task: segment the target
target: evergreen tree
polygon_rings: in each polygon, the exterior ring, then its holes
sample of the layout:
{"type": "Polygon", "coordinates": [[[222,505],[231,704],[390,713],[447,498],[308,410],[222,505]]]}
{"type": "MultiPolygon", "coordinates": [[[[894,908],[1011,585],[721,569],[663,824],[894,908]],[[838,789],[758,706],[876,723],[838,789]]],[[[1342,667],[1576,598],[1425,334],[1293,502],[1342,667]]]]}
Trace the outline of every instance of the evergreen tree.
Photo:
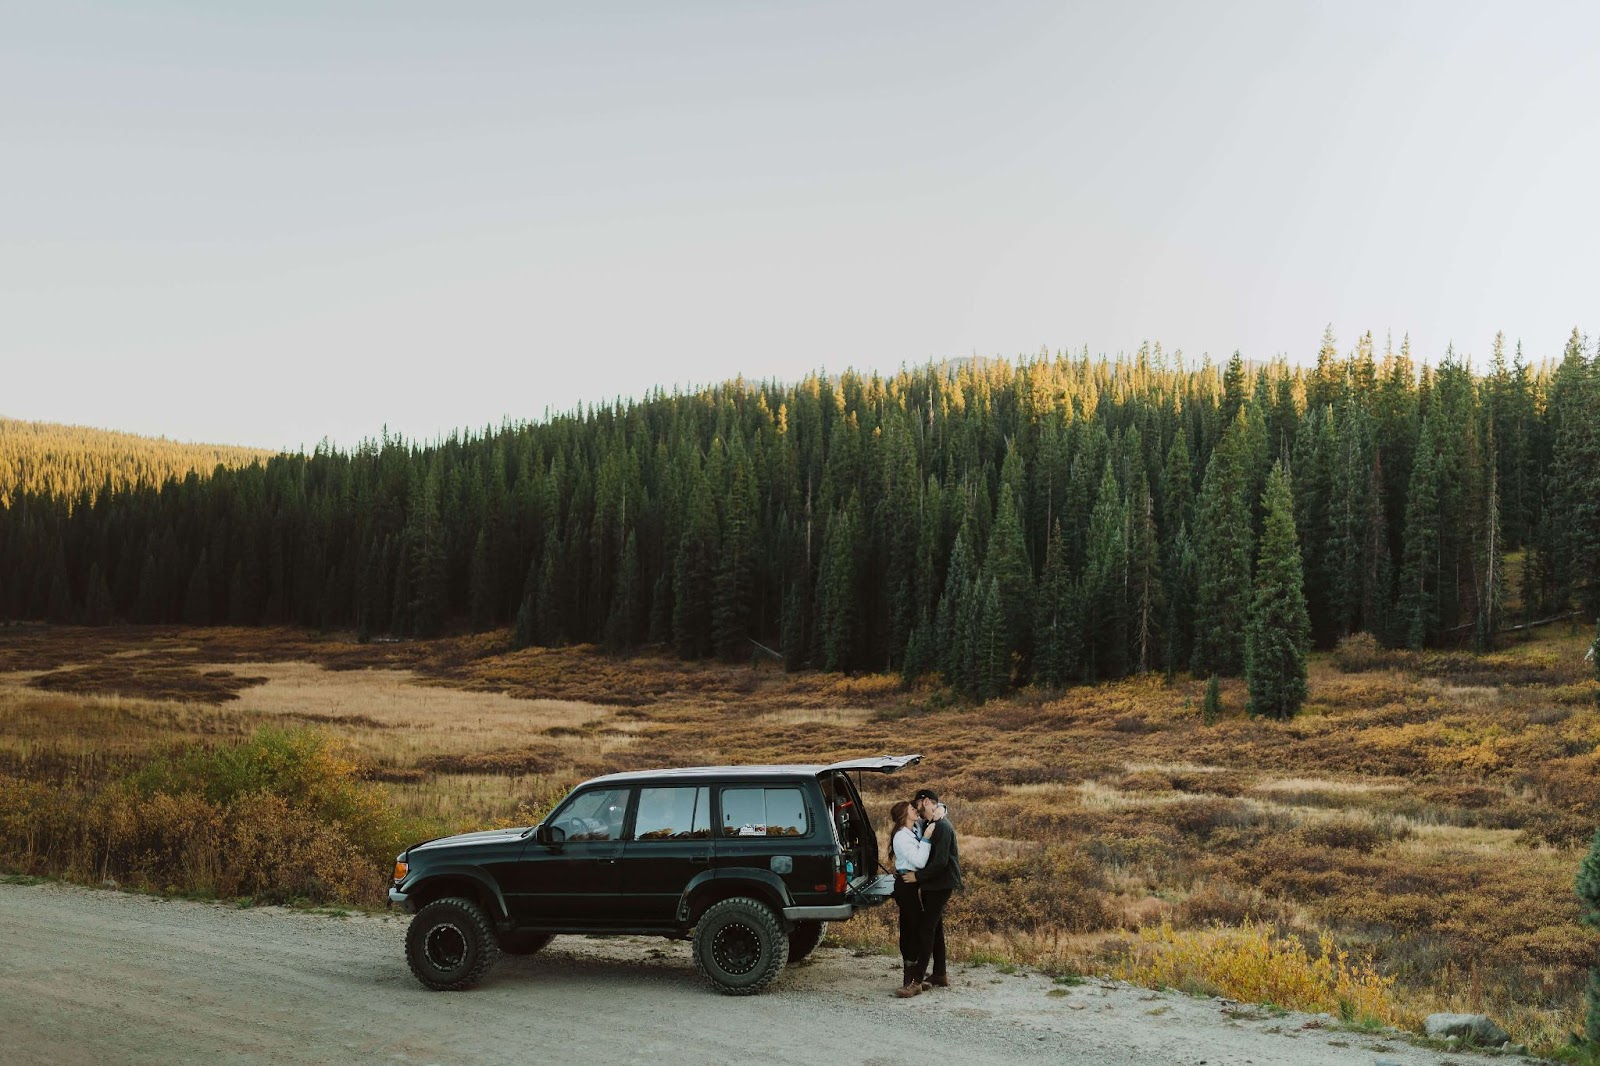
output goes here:
{"type": "Polygon", "coordinates": [[[1479,556],[1482,579],[1478,592],[1478,606],[1474,628],[1474,649],[1481,651],[1493,650],[1501,624],[1506,581],[1504,570],[1498,464],[1493,452],[1491,435],[1491,455],[1487,468],[1488,490],[1479,556]]]}
{"type": "Polygon", "coordinates": [[[1123,677],[1128,671],[1130,658],[1128,644],[1128,568],[1126,508],[1115,476],[1112,462],[1107,459],[1096,504],[1089,524],[1086,561],[1082,579],[1085,606],[1084,641],[1084,677],[1089,681],[1123,677]]]}
{"type": "Polygon", "coordinates": [[[1556,370],[1550,394],[1550,418],[1552,425],[1552,449],[1549,501],[1551,583],[1565,602],[1571,592],[1586,614],[1600,614],[1600,379],[1600,373],[1585,359],[1583,338],[1575,328],[1562,360],[1556,370]]]}
{"type": "Polygon", "coordinates": [[[736,454],[731,471],[731,487],[725,509],[721,550],[717,561],[712,618],[714,643],[718,656],[731,660],[748,655],[756,566],[757,507],[752,471],[741,447],[736,454]]]}
{"type": "Polygon", "coordinates": [[[1193,672],[1235,676],[1243,670],[1244,628],[1251,598],[1250,567],[1252,540],[1244,454],[1246,427],[1242,412],[1228,429],[1208,463],[1197,508],[1198,541],[1196,547],[1197,600],[1195,610],[1193,672]]]}
{"type": "Polygon", "coordinates": [[[104,626],[112,623],[114,608],[109,588],[97,562],[91,565],[86,588],[85,605],[83,618],[84,624],[91,626],[104,626]]]}
{"type": "Polygon", "coordinates": [[[856,597],[857,572],[856,559],[859,524],[859,501],[853,496],[849,503],[829,524],[822,563],[819,569],[817,596],[820,635],[822,646],[823,670],[842,671],[856,668],[855,654],[859,635],[860,614],[856,597]]]}
{"type": "Polygon", "coordinates": [[[1431,426],[1425,425],[1417,447],[1416,461],[1412,471],[1406,511],[1399,601],[1396,619],[1396,643],[1419,650],[1438,627],[1438,491],[1431,426]]]}
{"type": "Polygon", "coordinates": [[[976,582],[976,576],[972,553],[964,533],[957,536],[944,589],[941,595],[935,622],[936,654],[939,669],[947,684],[958,691],[966,691],[970,682],[970,640],[971,636],[970,613],[976,582]]]}
{"type": "Polygon", "coordinates": [[[1294,504],[1288,472],[1280,461],[1270,474],[1266,491],[1264,529],[1256,571],[1254,599],[1250,611],[1246,653],[1246,678],[1250,696],[1249,713],[1284,720],[1296,714],[1306,698],[1306,653],[1310,636],[1310,621],[1304,596],[1302,568],[1294,520],[1294,504]]]}
{"type": "Polygon", "coordinates": [[[990,578],[982,598],[982,603],[973,640],[975,670],[972,695],[981,701],[1000,697],[1008,691],[1010,683],[1010,656],[1007,646],[1007,632],[1006,607],[1000,593],[998,578],[990,578]]]}
{"type": "Polygon", "coordinates": [[[719,539],[717,516],[708,478],[703,472],[695,477],[676,555],[674,590],[673,637],[678,654],[685,658],[703,658],[712,651],[712,593],[719,539]]]}
{"type": "Polygon", "coordinates": [[[209,569],[207,565],[207,551],[202,549],[199,559],[188,581],[184,599],[183,620],[185,624],[200,626],[209,625],[211,620],[209,581],[209,569]]]}
{"type": "Polygon", "coordinates": [[[480,529],[475,542],[472,559],[470,593],[470,614],[474,632],[482,632],[493,627],[496,593],[493,583],[494,578],[486,529],[480,529]]]}
{"type": "Polygon", "coordinates": [[[1032,570],[1024,542],[1021,517],[1018,512],[1014,490],[1010,485],[1002,486],[1000,507],[990,538],[983,570],[997,584],[999,605],[1003,615],[1003,641],[1008,665],[1015,659],[1026,660],[1033,620],[1033,590],[1032,570]]]}
{"type": "MultiPolygon", "coordinates": [[[[1600,830],[1597,830],[1591,842],[1590,848],[1577,873],[1575,888],[1581,902],[1583,924],[1600,929],[1600,830]]],[[[1591,1046],[1600,1048],[1600,963],[1590,969],[1587,990],[1587,1006],[1586,1037],[1591,1046]]]]}
{"type": "Polygon", "coordinates": [[[1066,546],[1058,519],[1052,526],[1035,604],[1034,632],[1035,636],[1034,678],[1045,686],[1058,687],[1066,684],[1078,673],[1081,636],[1074,583],[1066,567],[1066,546]]]}
{"type": "Polygon", "coordinates": [[[1216,724],[1220,719],[1223,710],[1221,701],[1220,688],[1220,683],[1218,675],[1212,674],[1207,683],[1203,705],[1203,721],[1208,726],[1216,724]]]}
{"type": "Polygon", "coordinates": [[[1142,674],[1150,671],[1156,664],[1163,648],[1162,628],[1166,620],[1165,592],[1154,501],[1149,491],[1147,478],[1142,468],[1136,475],[1134,492],[1127,508],[1129,521],[1128,564],[1129,603],[1132,619],[1129,641],[1135,671],[1142,674]]]}
{"type": "Polygon", "coordinates": [[[621,560],[605,627],[604,645],[611,651],[620,651],[633,645],[638,624],[641,597],[639,565],[636,534],[630,529],[623,547],[621,560]]]}

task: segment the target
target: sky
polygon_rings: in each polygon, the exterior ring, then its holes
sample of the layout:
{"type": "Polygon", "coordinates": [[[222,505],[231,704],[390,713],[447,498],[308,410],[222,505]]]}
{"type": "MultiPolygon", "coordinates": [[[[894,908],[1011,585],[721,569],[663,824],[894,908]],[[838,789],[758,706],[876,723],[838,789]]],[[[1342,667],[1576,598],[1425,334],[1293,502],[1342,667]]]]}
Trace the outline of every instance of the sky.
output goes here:
{"type": "Polygon", "coordinates": [[[937,358],[1083,349],[1114,356],[1153,341],[1186,357],[1312,360],[1328,324],[1345,352],[1366,329],[1433,361],[1451,344],[1482,366],[1499,329],[1534,359],[1558,355],[1573,326],[1600,331],[1600,5],[1437,3],[601,3],[0,2],[0,415],[266,447],[350,446],[383,430],[418,438],[729,377],[793,380],[816,368],[889,371],[937,358]]]}

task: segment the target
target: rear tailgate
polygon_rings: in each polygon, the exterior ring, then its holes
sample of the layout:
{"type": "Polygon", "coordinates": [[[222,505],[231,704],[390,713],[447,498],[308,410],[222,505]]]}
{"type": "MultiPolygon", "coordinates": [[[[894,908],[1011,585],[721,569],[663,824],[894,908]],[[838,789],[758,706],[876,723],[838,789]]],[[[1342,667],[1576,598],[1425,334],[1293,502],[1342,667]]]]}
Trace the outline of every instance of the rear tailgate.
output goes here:
{"type": "Polygon", "coordinates": [[[855,906],[876,906],[891,898],[894,885],[893,874],[880,874],[877,838],[859,791],[849,777],[850,773],[890,773],[921,761],[921,754],[866,757],[845,760],[825,767],[818,777],[831,777],[837,773],[848,793],[841,804],[837,799],[834,814],[836,833],[841,830],[840,811],[845,810],[844,829],[854,840],[841,840],[845,857],[854,866],[847,884],[846,899],[855,906]]]}

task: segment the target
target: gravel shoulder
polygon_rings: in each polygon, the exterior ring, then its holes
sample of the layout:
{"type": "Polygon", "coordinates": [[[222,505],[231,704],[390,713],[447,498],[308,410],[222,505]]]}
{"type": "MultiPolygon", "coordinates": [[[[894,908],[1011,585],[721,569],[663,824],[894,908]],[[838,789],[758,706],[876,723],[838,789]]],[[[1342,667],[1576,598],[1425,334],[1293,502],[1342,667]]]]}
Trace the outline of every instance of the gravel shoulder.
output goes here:
{"type": "Polygon", "coordinates": [[[1064,990],[1039,974],[1002,974],[989,967],[956,967],[955,985],[904,1002],[891,997],[899,962],[826,947],[784,972],[773,990],[753,998],[729,998],[710,992],[696,978],[686,944],[656,939],[560,937],[534,958],[503,958],[478,988],[465,993],[428,993],[411,978],[402,956],[405,918],[384,915],[340,917],[275,908],[242,909],[52,884],[0,886],[0,1026],[9,1063],[367,1063],[718,1063],[727,1062],[900,1064],[910,1062],[1097,1064],[1372,1066],[1379,1056],[1406,1066],[1478,1060],[1409,1046],[1401,1039],[1335,1030],[1304,1014],[1273,1016],[1212,1001],[1094,981],[1064,990]]]}

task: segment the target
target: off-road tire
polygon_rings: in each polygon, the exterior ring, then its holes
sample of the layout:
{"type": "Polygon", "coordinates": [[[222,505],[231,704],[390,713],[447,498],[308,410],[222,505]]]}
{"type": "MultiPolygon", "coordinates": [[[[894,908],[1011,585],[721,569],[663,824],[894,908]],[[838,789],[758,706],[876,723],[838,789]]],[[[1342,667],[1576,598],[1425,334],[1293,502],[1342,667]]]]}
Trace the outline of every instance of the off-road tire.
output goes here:
{"type": "Polygon", "coordinates": [[[553,940],[553,934],[530,931],[515,931],[501,934],[498,938],[499,949],[503,954],[521,956],[534,955],[544,948],[553,940]]]}
{"type": "Polygon", "coordinates": [[[465,990],[475,985],[498,957],[499,951],[492,926],[480,906],[474,901],[458,897],[448,897],[434,901],[421,908],[408,927],[405,946],[407,962],[414,976],[427,988],[438,991],[465,990]]]}
{"type": "Polygon", "coordinates": [[[798,962],[809,956],[822,940],[827,930],[827,923],[822,921],[802,921],[797,923],[789,935],[788,963],[798,962]]]}
{"type": "Polygon", "coordinates": [[[772,910],[760,901],[745,897],[734,897],[712,905],[701,916],[694,933],[693,952],[696,970],[716,990],[728,995],[753,995],[767,987],[781,972],[788,958],[789,940],[772,910]]]}

